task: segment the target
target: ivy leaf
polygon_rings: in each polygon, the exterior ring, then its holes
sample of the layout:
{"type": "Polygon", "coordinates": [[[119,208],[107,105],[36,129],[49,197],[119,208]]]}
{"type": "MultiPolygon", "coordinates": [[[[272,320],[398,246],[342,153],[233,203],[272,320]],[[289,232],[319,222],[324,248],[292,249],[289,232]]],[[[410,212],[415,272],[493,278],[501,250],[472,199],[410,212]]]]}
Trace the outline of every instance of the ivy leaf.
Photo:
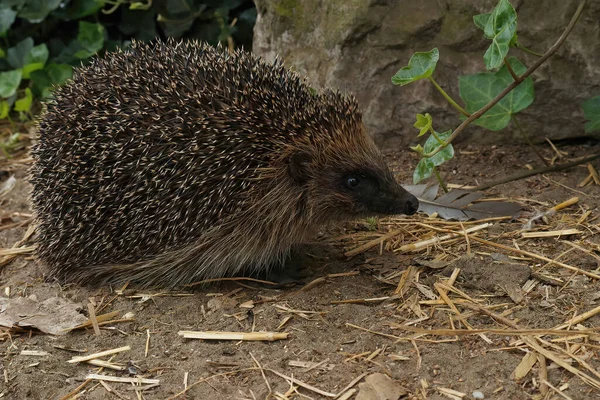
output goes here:
{"type": "Polygon", "coordinates": [[[9,116],[10,107],[7,101],[3,100],[1,100],[0,103],[0,119],[4,119],[9,116]]]}
{"type": "Polygon", "coordinates": [[[418,137],[419,137],[427,133],[432,126],[432,118],[430,114],[426,113],[425,115],[421,114],[417,114],[417,120],[414,125],[414,127],[420,130],[418,137]]]}
{"type": "Polygon", "coordinates": [[[423,180],[429,178],[432,174],[435,167],[429,158],[422,158],[417,165],[413,174],[413,184],[417,184],[423,180]]]}
{"type": "Polygon", "coordinates": [[[585,125],[585,132],[589,133],[595,131],[600,131],[600,96],[596,96],[592,98],[585,101],[581,105],[583,109],[585,118],[588,120],[585,125]]]}
{"type": "Polygon", "coordinates": [[[14,110],[16,111],[23,112],[29,111],[31,108],[33,98],[32,91],[28,88],[26,88],[25,91],[25,97],[24,97],[20,99],[15,102],[14,110]]]}
{"type": "Polygon", "coordinates": [[[412,82],[430,77],[435,70],[439,57],[439,52],[437,48],[435,48],[428,52],[418,52],[413,54],[409,61],[408,65],[400,69],[392,78],[392,82],[393,84],[402,86],[412,82]]]}
{"type": "MultiPolygon", "coordinates": [[[[452,145],[449,144],[433,156],[429,158],[436,167],[451,159],[454,157],[454,150],[452,145]]],[[[441,145],[436,138],[432,134],[427,140],[424,145],[424,152],[429,153],[433,151],[441,145]]],[[[445,142],[447,142],[452,133],[452,129],[442,133],[436,133],[439,139],[445,142]]]]}
{"type": "MultiPolygon", "coordinates": [[[[432,174],[435,167],[441,165],[454,157],[454,150],[452,145],[449,144],[433,156],[429,158],[422,158],[419,162],[413,174],[413,183],[416,184],[425,179],[429,178],[432,174]]],[[[425,153],[430,153],[440,146],[439,141],[432,135],[430,135],[424,144],[423,149],[425,153]]],[[[436,133],[440,140],[447,142],[453,131],[450,130],[442,133],[436,133]]]]}
{"type": "Polygon", "coordinates": [[[24,6],[18,14],[19,17],[27,20],[32,23],[39,23],[43,21],[48,15],[51,12],[58,8],[62,0],[26,0],[24,6]]]}
{"type": "Polygon", "coordinates": [[[26,59],[30,52],[34,46],[34,40],[30,37],[26,38],[13,47],[9,48],[7,52],[7,61],[13,68],[18,69],[22,68],[26,63],[26,59]]]}
{"type": "Polygon", "coordinates": [[[54,11],[52,15],[63,20],[69,21],[73,21],[78,20],[95,13],[99,10],[104,6],[105,2],[104,0],[73,0],[69,2],[68,6],[54,11]]]}
{"type": "Polygon", "coordinates": [[[30,74],[35,71],[38,70],[42,69],[44,67],[44,63],[31,63],[26,65],[21,69],[22,73],[22,78],[25,79],[30,79],[30,74]]]}
{"type": "Polygon", "coordinates": [[[0,35],[4,34],[7,30],[11,27],[15,20],[17,15],[17,11],[13,10],[10,8],[6,8],[2,7],[0,10],[0,35]]]}
{"type": "Polygon", "coordinates": [[[42,70],[35,71],[31,74],[32,86],[32,90],[35,95],[41,98],[45,98],[50,96],[52,87],[56,85],[61,85],[69,79],[71,79],[73,74],[73,70],[71,66],[66,64],[49,64],[42,70]]]}
{"type": "Polygon", "coordinates": [[[487,24],[491,15],[491,13],[483,13],[485,14],[481,14],[473,16],[474,23],[477,27],[483,31],[485,31],[485,27],[487,24]]]}
{"type": "Polygon", "coordinates": [[[40,44],[40,45],[33,47],[25,57],[25,64],[22,69],[22,79],[30,79],[30,73],[43,68],[48,58],[49,54],[46,44],[40,44]]]}
{"type": "Polygon", "coordinates": [[[492,43],[487,50],[484,56],[485,65],[488,70],[499,68],[507,54],[510,47],[516,44],[517,39],[516,35],[517,25],[517,14],[513,7],[508,0],[500,0],[491,14],[481,14],[474,17],[474,21],[475,25],[484,31],[485,37],[492,40],[492,43]]]}
{"type": "Polygon", "coordinates": [[[40,63],[45,64],[48,58],[49,54],[48,48],[47,48],[46,44],[42,43],[42,44],[33,47],[28,53],[25,58],[25,64],[34,63],[40,63]]]}
{"type": "MultiPolygon", "coordinates": [[[[459,93],[465,104],[465,108],[469,113],[473,113],[488,103],[510,84],[513,82],[513,78],[505,65],[496,72],[489,72],[459,77],[459,93]]],[[[494,131],[500,130],[506,127],[510,121],[512,115],[517,113],[528,107],[534,100],[533,78],[529,77],[519,85],[482,116],[474,121],[475,124],[494,131]]],[[[515,73],[520,76],[526,71],[526,67],[516,58],[510,58],[508,61],[515,73]]]]}
{"type": "Polygon", "coordinates": [[[83,21],[79,21],[79,30],[77,38],[78,43],[84,48],[75,53],[75,57],[82,59],[88,58],[92,56],[102,49],[104,44],[104,27],[100,24],[91,23],[83,21]]]}
{"type": "Polygon", "coordinates": [[[13,96],[18,88],[21,81],[22,74],[20,70],[11,70],[13,71],[0,72],[0,98],[7,98],[13,96]]]}

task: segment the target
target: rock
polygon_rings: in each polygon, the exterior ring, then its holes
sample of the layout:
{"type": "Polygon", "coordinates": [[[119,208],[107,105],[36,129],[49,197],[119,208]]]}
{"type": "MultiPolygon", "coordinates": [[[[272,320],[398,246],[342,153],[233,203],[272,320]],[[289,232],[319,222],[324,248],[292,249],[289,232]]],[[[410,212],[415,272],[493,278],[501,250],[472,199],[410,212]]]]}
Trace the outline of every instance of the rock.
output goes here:
{"type": "MultiPolygon", "coordinates": [[[[414,51],[428,51],[435,47],[440,49],[440,59],[434,77],[458,101],[458,76],[485,71],[482,58],[489,42],[473,24],[473,15],[491,11],[497,0],[424,0],[412,2],[387,0],[322,1],[316,0],[256,0],[258,13],[253,48],[255,52],[270,60],[278,53],[290,67],[307,76],[310,84],[335,87],[355,93],[364,112],[365,124],[379,144],[388,147],[416,143],[415,113],[431,112],[438,131],[444,131],[459,125],[458,115],[428,81],[423,81],[400,87],[391,84],[391,78],[408,60],[414,51]]],[[[521,123],[536,141],[582,136],[584,120],[579,103],[600,93],[600,10],[600,1],[588,2],[579,22],[561,49],[534,74],[536,99],[530,108],[519,114],[521,123]]],[[[511,0],[519,15],[518,36],[522,44],[538,52],[544,52],[558,39],[577,7],[578,1],[545,0],[535,1],[511,0]]],[[[498,135],[472,125],[460,137],[477,143],[496,143],[520,140],[520,134],[511,124],[498,135]]],[[[512,49],[511,53],[528,65],[534,64],[536,57],[512,49]]]]}

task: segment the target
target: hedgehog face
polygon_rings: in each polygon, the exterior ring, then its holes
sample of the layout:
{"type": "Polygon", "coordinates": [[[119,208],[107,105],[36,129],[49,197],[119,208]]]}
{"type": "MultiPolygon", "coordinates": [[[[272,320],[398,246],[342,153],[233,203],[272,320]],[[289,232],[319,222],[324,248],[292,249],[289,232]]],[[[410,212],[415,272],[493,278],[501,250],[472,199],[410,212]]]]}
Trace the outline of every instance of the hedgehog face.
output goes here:
{"type": "Polygon", "coordinates": [[[411,215],[417,212],[419,204],[416,198],[405,190],[388,174],[381,174],[381,172],[373,171],[356,170],[350,171],[341,175],[338,182],[340,192],[342,192],[352,200],[350,212],[358,216],[367,215],[389,215],[402,214],[411,215]]]}
{"type": "Polygon", "coordinates": [[[415,214],[419,206],[418,200],[398,184],[383,161],[378,157],[369,157],[371,161],[376,160],[381,162],[369,163],[362,163],[358,160],[340,160],[332,163],[333,158],[330,154],[319,159],[327,162],[320,162],[304,153],[298,153],[290,158],[289,171],[296,183],[304,188],[311,209],[316,210],[315,215],[319,218],[330,220],[340,220],[360,218],[368,216],[379,216],[403,214],[410,215],[415,214]]]}

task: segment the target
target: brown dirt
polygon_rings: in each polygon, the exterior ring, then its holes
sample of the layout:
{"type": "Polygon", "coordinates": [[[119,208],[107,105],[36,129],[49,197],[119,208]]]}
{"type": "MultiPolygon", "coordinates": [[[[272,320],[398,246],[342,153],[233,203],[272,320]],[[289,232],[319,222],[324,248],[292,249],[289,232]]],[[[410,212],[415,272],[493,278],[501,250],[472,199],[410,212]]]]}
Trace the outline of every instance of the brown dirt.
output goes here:
{"type": "MultiPolygon", "coordinates": [[[[129,371],[104,373],[120,376],[142,376],[160,379],[160,386],[143,392],[144,399],[166,399],[184,390],[184,375],[188,373],[188,385],[216,374],[255,367],[252,354],[264,368],[275,370],[328,392],[337,393],[359,374],[385,372],[408,390],[407,398],[448,399],[437,390],[444,386],[464,393],[471,399],[473,391],[481,391],[487,399],[540,398],[538,364],[519,382],[510,377],[527,350],[510,346],[515,337],[489,335],[491,345],[477,336],[448,337],[432,336],[400,341],[348,326],[352,324],[369,330],[405,338],[411,334],[390,328],[389,322],[401,323],[418,318],[405,304],[412,298],[427,299],[412,286],[403,296],[369,304],[331,304],[336,300],[391,297],[399,279],[398,273],[389,285],[381,279],[416,264],[413,258],[446,254],[449,261],[467,253],[464,240],[450,248],[432,247],[427,254],[404,254],[372,250],[347,261],[342,252],[356,247],[368,231],[364,222],[329,229],[324,238],[353,233],[350,240],[324,241],[309,248],[314,257],[308,281],[333,273],[360,271],[359,275],[328,278],[325,283],[297,293],[298,287],[281,290],[258,288],[252,283],[228,282],[193,291],[191,297],[160,296],[161,290],[139,292],[129,287],[124,295],[116,295],[112,288],[87,288],[74,285],[62,285],[47,278],[47,271],[31,259],[21,256],[3,269],[1,279],[2,288],[10,287],[10,297],[35,295],[39,301],[58,295],[80,303],[85,314],[89,297],[106,306],[102,313],[118,310],[135,313],[135,321],[106,325],[98,338],[90,328],[55,337],[32,332],[4,336],[0,397],[14,399],[59,399],[82,383],[86,374],[98,371],[96,366],[66,363],[77,354],[54,347],[63,346],[95,352],[130,345],[131,351],[117,355],[114,361],[130,365],[129,371]],[[291,333],[289,339],[267,343],[187,340],[177,335],[179,330],[242,331],[275,331],[287,315],[293,318],[280,330],[291,333]],[[331,363],[331,370],[297,368],[287,364],[293,360],[331,363]],[[303,315],[279,311],[275,305],[324,313],[303,315]],[[22,350],[46,350],[48,356],[36,357],[19,355],[22,350]],[[353,355],[377,350],[385,349],[370,361],[366,356],[348,359],[353,355]],[[151,338],[148,357],[143,356],[148,330],[151,338]],[[251,310],[239,306],[250,299],[257,303],[251,310]],[[150,295],[143,299],[127,297],[139,293],[150,295]],[[391,354],[405,356],[408,360],[396,360],[391,354]]],[[[537,260],[496,262],[491,253],[511,254],[470,242],[475,257],[460,260],[462,271],[454,287],[489,304],[506,304],[493,312],[513,311],[507,316],[524,328],[550,328],[599,305],[600,282],[554,267],[545,268],[547,273],[566,282],[561,287],[541,282],[516,305],[507,294],[507,287],[522,287],[537,260]]],[[[532,199],[547,205],[527,202],[529,211],[536,207],[541,210],[577,195],[580,203],[551,220],[554,227],[567,224],[564,215],[590,209],[592,218],[598,218],[600,187],[576,187],[587,175],[587,168],[577,167],[565,172],[537,176],[491,189],[487,196],[532,199]],[[583,192],[576,193],[561,184],[583,192]]],[[[463,151],[446,169],[451,183],[477,184],[506,175],[538,162],[523,146],[491,148],[460,146],[463,151]]],[[[269,391],[259,370],[247,370],[212,378],[191,388],[181,399],[264,399],[269,391]]],[[[573,375],[548,361],[548,380],[554,387],[568,386],[564,393],[574,399],[600,398],[600,394],[573,375]]],[[[29,212],[24,170],[18,170],[16,187],[0,203],[1,215],[29,212]]],[[[126,383],[109,383],[119,394],[110,393],[94,382],[87,385],[82,399],[138,398],[126,383]]],[[[555,238],[531,240],[527,249],[554,258],[570,247],[555,238]]],[[[415,159],[407,152],[401,151],[388,156],[401,181],[408,182],[415,159]]],[[[450,328],[448,306],[421,307],[432,318],[416,326],[450,328]]],[[[560,260],[586,270],[598,269],[597,259],[575,250],[560,260]]],[[[502,222],[478,237],[496,241],[517,229],[523,221],[502,222]]],[[[445,279],[453,269],[425,269],[418,280],[436,294],[433,284],[445,279]]],[[[472,326],[479,328],[505,328],[487,316],[461,309],[472,326]]],[[[0,248],[8,248],[23,237],[26,227],[0,230],[0,248]]],[[[271,372],[264,372],[273,392],[285,393],[291,387],[287,381],[271,372]]],[[[580,144],[561,147],[572,157],[590,154],[598,145],[580,144]]],[[[586,349],[589,361],[598,371],[597,342],[591,341],[586,349]]],[[[582,323],[588,328],[600,326],[600,317],[596,316],[582,323]]],[[[312,399],[325,398],[304,388],[296,389],[312,399]]],[[[413,242],[409,231],[397,245],[413,242]]],[[[598,244],[598,236],[587,235],[587,242],[598,244]]],[[[550,158],[554,153],[546,147],[543,153],[550,158]]],[[[548,398],[560,398],[551,391],[548,398]]],[[[289,398],[309,398],[293,394],[289,398]]]]}

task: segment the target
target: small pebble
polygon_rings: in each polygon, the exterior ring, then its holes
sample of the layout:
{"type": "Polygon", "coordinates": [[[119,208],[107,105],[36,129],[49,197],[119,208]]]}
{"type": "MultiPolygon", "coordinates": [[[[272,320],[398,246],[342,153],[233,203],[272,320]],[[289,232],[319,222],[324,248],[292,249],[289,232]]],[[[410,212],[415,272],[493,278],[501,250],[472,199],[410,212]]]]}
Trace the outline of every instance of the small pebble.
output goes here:
{"type": "Polygon", "coordinates": [[[485,397],[483,393],[479,391],[474,391],[472,394],[473,398],[476,399],[484,399],[485,397]]]}

